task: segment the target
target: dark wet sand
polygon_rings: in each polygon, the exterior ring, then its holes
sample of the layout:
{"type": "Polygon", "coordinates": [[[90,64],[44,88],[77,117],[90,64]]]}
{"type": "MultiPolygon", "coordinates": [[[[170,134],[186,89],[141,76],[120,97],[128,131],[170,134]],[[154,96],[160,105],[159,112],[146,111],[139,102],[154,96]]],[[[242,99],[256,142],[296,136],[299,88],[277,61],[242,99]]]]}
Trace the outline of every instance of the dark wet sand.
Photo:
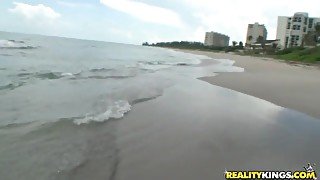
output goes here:
{"type": "Polygon", "coordinates": [[[260,98],[284,107],[293,109],[307,114],[320,119],[320,69],[317,67],[309,67],[301,65],[295,66],[274,60],[270,59],[236,55],[223,53],[218,53],[198,51],[191,51],[185,50],[185,52],[209,56],[210,57],[220,59],[228,59],[235,60],[235,66],[243,67],[246,71],[243,73],[221,73],[217,76],[213,77],[204,77],[200,79],[210,83],[260,98]]]}
{"type": "Polygon", "coordinates": [[[125,118],[118,122],[117,141],[119,162],[115,179],[120,180],[130,180],[134,179],[145,180],[161,180],[165,179],[182,180],[213,179],[224,179],[223,172],[226,170],[301,170],[307,162],[320,162],[320,144],[318,140],[320,136],[320,121],[295,111],[289,110],[260,99],[227,89],[211,85],[200,80],[196,82],[186,82],[167,89],[162,97],[141,104],[137,104],[125,118]]]}

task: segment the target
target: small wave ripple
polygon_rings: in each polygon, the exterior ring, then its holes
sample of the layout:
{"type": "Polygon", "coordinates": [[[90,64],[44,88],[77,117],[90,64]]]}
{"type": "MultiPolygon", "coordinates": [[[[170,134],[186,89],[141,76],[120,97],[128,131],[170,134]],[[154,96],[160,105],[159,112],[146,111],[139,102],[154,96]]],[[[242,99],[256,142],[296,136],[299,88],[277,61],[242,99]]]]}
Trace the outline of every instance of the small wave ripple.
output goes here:
{"type": "Polygon", "coordinates": [[[104,113],[96,115],[92,114],[87,114],[85,118],[77,119],[73,121],[75,124],[79,125],[83,124],[87,124],[93,121],[96,122],[103,122],[109,119],[119,119],[123,117],[125,113],[129,112],[131,110],[131,106],[128,101],[123,100],[119,100],[117,101],[116,101],[108,107],[106,111],[104,113]]]}
{"type": "Polygon", "coordinates": [[[31,49],[38,48],[27,44],[23,41],[9,40],[0,40],[0,49],[31,49]]]}

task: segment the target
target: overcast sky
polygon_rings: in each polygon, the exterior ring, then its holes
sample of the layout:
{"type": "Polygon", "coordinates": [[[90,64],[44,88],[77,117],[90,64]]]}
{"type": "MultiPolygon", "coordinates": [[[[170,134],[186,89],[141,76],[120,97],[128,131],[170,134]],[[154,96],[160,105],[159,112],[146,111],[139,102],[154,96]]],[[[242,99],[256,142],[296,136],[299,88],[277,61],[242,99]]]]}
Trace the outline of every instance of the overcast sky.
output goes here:
{"type": "Polygon", "coordinates": [[[139,44],[145,41],[151,42],[180,40],[199,41],[203,41],[205,31],[214,31],[223,33],[231,37],[231,41],[245,41],[247,24],[257,22],[265,24],[268,31],[268,39],[275,39],[276,35],[277,16],[292,16],[294,12],[308,12],[311,17],[320,17],[320,0],[266,0],[262,1],[256,0],[85,0],[19,0],[15,1],[5,0],[1,0],[0,5],[0,31],[6,31],[49,35],[116,42],[136,44],[139,44]]]}

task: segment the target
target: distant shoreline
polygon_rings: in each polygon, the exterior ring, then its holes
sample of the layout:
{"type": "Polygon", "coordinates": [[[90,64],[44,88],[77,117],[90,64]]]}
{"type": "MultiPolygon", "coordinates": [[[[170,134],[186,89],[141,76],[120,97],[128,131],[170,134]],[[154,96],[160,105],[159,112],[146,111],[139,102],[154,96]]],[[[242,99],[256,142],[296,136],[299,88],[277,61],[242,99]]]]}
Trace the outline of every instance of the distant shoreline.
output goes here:
{"type": "Polygon", "coordinates": [[[226,52],[217,50],[201,49],[191,49],[179,48],[163,47],[159,47],[162,48],[171,49],[179,51],[186,51],[203,52],[227,54],[237,55],[242,56],[254,57],[259,58],[265,60],[272,60],[289,64],[294,65],[313,66],[320,68],[320,61],[317,63],[305,62],[297,60],[287,60],[279,58],[274,55],[254,54],[247,54],[239,52],[226,52]]]}
{"type": "Polygon", "coordinates": [[[176,50],[199,55],[205,55],[212,58],[221,59],[230,59],[235,61],[235,65],[244,68],[246,72],[240,73],[220,73],[218,76],[198,78],[211,84],[223,87],[230,89],[263,99],[286,108],[290,108],[320,119],[320,114],[319,110],[320,104],[320,70],[318,66],[305,66],[301,65],[295,66],[276,60],[269,58],[262,58],[250,56],[244,56],[226,53],[218,53],[206,51],[185,50],[177,49],[176,50]]]}

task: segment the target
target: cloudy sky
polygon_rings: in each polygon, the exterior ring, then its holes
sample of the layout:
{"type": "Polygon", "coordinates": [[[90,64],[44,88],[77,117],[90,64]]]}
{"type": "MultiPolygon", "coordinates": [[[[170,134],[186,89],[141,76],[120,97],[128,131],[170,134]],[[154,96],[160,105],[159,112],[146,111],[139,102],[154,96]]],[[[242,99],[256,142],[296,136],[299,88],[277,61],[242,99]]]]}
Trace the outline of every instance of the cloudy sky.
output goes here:
{"type": "Polygon", "coordinates": [[[232,41],[244,41],[246,33],[247,24],[250,23],[258,22],[266,25],[268,32],[268,39],[274,39],[276,35],[277,16],[291,16],[295,12],[308,12],[309,16],[320,17],[319,0],[267,0],[263,1],[255,0],[85,0],[19,0],[15,1],[5,0],[1,0],[0,5],[0,31],[6,31],[48,35],[107,41],[136,44],[146,41],[151,42],[180,40],[199,41],[203,41],[205,31],[214,31],[226,34],[230,36],[232,41]]]}

